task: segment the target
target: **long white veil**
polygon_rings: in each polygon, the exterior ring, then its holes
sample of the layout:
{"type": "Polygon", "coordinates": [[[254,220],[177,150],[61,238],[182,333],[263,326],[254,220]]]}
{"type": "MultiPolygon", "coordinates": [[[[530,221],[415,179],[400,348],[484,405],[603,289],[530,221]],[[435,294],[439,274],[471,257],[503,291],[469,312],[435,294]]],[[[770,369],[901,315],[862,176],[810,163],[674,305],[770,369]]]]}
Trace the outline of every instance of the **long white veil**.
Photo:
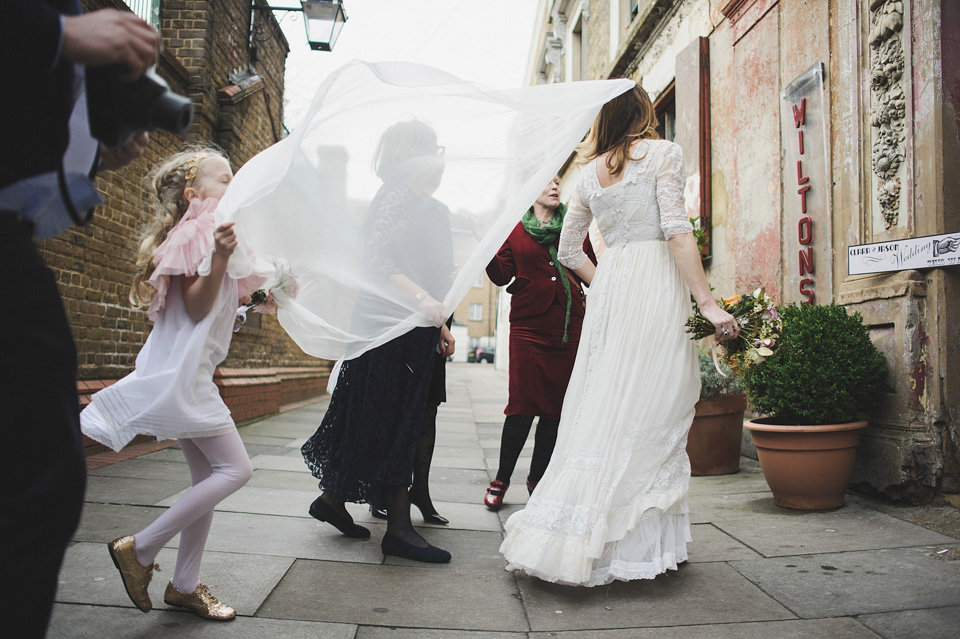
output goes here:
{"type": "MultiPolygon", "coordinates": [[[[284,329],[307,354],[326,359],[351,359],[417,326],[439,325],[454,310],[525,211],[570,156],[604,103],[632,87],[630,79],[553,84],[497,92],[430,67],[409,63],[368,63],[354,60],[337,70],[320,86],[303,123],[285,139],[254,157],[239,170],[217,210],[221,219],[235,220],[239,238],[260,258],[284,260],[298,283],[297,297],[279,300],[278,320],[284,329]]],[[[240,277],[262,269],[238,249],[231,260],[230,273],[240,277]]]]}

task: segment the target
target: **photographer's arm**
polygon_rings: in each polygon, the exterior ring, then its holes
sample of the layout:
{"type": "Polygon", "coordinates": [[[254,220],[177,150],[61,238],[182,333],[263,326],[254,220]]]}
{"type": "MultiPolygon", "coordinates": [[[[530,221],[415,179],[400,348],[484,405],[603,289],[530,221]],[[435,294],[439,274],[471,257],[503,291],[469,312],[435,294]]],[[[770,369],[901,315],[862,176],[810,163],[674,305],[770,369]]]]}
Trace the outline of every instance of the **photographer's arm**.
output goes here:
{"type": "Polygon", "coordinates": [[[47,73],[56,65],[60,49],[61,29],[61,14],[48,4],[34,0],[4,0],[0,5],[0,54],[4,60],[17,60],[16,64],[9,65],[9,71],[15,75],[47,73]]]}
{"type": "MultiPolygon", "coordinates": [[[[132,13],[116,10],[102,10],[78,16],[67,16],[63,18],[64,29],[62,55],[72,62],[93,66],[119,63],[126,65],[130,72],[120,79],[134,80],[155,64],[161,42],[159,36],[153,28],[132,13]]],[[[145,133],[139,133],[119,147],[111,148],[101,144],[100,171],[123,168],[140,156],[150,140],[145,133]]]]}

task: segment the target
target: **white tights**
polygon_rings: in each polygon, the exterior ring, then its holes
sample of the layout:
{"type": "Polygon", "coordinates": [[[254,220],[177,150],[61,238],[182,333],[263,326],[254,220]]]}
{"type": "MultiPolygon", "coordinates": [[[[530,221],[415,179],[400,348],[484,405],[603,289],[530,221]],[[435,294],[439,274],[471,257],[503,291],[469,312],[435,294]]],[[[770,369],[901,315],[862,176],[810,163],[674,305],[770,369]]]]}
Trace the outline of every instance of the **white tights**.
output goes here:
{"type": "Polygon", "coordinates": [[[199,584],[200,563],[215,507],[222,500],[242,487],[252,476],[252,465],[239,435],[235,429],[226,434],[210,437],[178,440],[191,473],[192,485],[179,500],[146,528],[134,536],[137,559],[144,566],[152,564],[161,548],[177,534],[181,533],[173,584],[183,593],[192,593],[199,584]]]}

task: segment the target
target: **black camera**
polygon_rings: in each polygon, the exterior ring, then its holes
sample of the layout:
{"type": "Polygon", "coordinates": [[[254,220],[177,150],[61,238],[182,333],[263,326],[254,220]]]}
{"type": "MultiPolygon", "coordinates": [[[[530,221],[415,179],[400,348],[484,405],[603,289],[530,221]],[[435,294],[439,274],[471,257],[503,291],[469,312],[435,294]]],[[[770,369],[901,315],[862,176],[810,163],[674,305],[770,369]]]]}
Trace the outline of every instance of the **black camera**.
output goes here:
{"type": "Polygon", "coordinates": [[[152,70],[132,81],[124,81],[119,78],[128,71],[126,65],[107,65],[86,68],[86,90],[90,127],[93,137],[110,147],[119,146],[135,134],[142,131],[166,130],[176,134],[183,134],[188,130],[193,118],[193,105],[190,100],[172,92],[166,82],[152,70]]]}

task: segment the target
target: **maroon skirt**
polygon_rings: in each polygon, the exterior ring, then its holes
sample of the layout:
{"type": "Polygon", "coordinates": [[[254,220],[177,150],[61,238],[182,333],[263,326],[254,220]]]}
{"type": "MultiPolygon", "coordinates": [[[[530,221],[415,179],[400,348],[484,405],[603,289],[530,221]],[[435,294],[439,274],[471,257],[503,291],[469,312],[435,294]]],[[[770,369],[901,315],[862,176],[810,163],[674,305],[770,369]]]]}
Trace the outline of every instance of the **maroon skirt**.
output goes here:
{"type": "Polygon", "coordinates": [[[545,314],[510,322],[509,394],[508,403],[504,413],[508,415],[528,415],[559,419],[565,391],[573,368],[579,341],[583,317],[573,309],[567,331],[568,341],[563,343],[565,307],[555,302],[545,314]]]}

